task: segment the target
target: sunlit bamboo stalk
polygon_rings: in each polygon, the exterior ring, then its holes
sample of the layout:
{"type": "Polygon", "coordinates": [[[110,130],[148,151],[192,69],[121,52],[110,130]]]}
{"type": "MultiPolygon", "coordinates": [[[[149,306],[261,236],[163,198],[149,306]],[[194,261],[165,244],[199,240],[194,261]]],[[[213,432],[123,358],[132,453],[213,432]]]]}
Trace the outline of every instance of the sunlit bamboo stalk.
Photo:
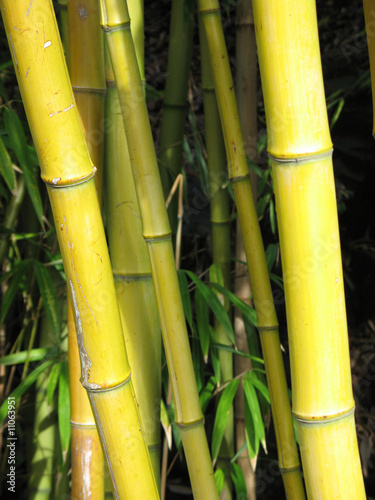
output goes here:
{"type": "MultiPolygon", "coordinates": [[[[130,364],[132,368],[134,388],[140,408],[141,416],[156,480],[159,485],[160,478],[160,409],[161,387],[161,334],[155,292],[152,278],[150,261],[146,244],[143,237],[139,206],[136,194],[119,100],[112,71],[108,60],[106,118],[107,125],[106,142],[106,208],[109,245],[118,303],[122,321],[124,325],[125,339],[130,364]]],[[[140,23],[137,17],[137,13],[130,10],[132,19],[140,23]]],[[[142,38],[138,32],[138,39],[142,38]]],[[[142,58],[138,58],[138,63],[142,58]]]]}
{"type": "Polygon", "coordinates": [[[170,230],[164,199],[147,111],[132,40],[128,10],[125,2],[111,0],[101,2],[102,10],[102,25],[107,38],[120,101],[142,221],[143,235],[148,246],[154,283],[155,287],[165,350],[174,398],[175,419],[179,427],[187,461],[193,491],[195,498],[207,500],[218,498],[204,427],[191,356],[178,281],[176,273],[170,230]]]}
{"type": "Polygon", "coordinates": [[[373,115],[373,135],[375,138],[375,4],[374,0],[363,0],[364,14],[365,19],[367,40],[369,56],[370,67],[371,81],[372,93],[373,115]]]}
{"type": "Polygon", "coordinates": [[[115,492],[118,498],[159,498],[145,441],[127,359],[109,257],[93,178],[95,170],[89,155],[75,104],[58,33],[52,3],[47,0],[36,2],[3,0],[0,4],[9,44],[27,116],[41,168],[41,173],[49,194],[75,318],[81,365],[81,380],[88,393],[110,468],[115,492]]]}
{"type": "Polygon", "coordinates": [[[229,176],[232,185],[247,258],[250,283],[253,294],[254,304],[257,314],[258,329],[260,333],[271,401],[279,458],[279,465],[288,498],[304,499],[304,494],[294,433],[290,406],[278,332],[278,324],[273,301],[263,245],[256,212],[252,196],[249,174],[233,84],[221,22],[218,0],[198,0],[199,9],[202,16],[209,46],[217,96],[228,162],[229,176]]]}
{"type": "MultiPolygon", "coordinates": [[[[205,137],[207,157],[207,164],[209,183],[210,208],[212,231],[212,255],[213,263],[220,266],[223,281],[218,283],[228,289],[231,289],[231,253],[230,214],[227,187],[226,162],[225,149],[215,92],[209,52],[206,36],[200,18],[199,27],[203,97],[205,122],[205,137]]],[[[234,422],[233,405],[231,405],[225,430],[216,465],[217,468],[222,468],[225,472],[225,480],[222,493],[228,499],[232,498],[232,484],[230,476],[230,462],[234,455],[234,422]]],[[[219,349],[218,355],[220,363],[221,384],[233,380],[233,357],[232,353],[219,349]]],[[[223,325],[215,319],[215,332],[217,342],[224,345],[232,345],[223,325]]],[[[230,309],[229,299],[221,298],[228,313],[230,309]]]]}
{"type": "MultiPolygon", "coordinates": [[[[236,9],[236,94],[238,102],[238,109],[244,141],[244,145],[246,156],[256,162],[257,152],[257,63],[255,34],[252,11],[251,0],[238,2],[236,9]]],[[[242,300],[251,305],[251,289],[246,266],[242,263],[247,261],[239,222],[237,218],[236,231],[236,256],[234,284],[234,292],[242,300]]],[[[245,406],[243,385],[239,384],[234,403],[235,414],[236,448],[238,453],[246,442],[245,427],[245,406]]],[[[246,447],[241,453],[237,461],[242,470],[246,484],[248,500],[255,500],[256,496],[254,467],[256,463],[256,457],[250,462],[248,451],[246,447]]],[[[244,352],[249,352],[249,346],[243,317],[239,309],[235,308],[234,315],[234,329],[237,348],[244,352]]],[[[251,369],[252,365],[250,359],[243,356],[236,355],[234,359],[234,372],[236,376],[251,369]]],[[[250,171],[250,179],[255,205],[257,200],[257,179],[254,171],[250,171]]]]}
{"type": "MultiPolygon", "coordinates": [[[[70,59],[70,76],[76,103],[91,158],[98,170],[95,179],[96,188],[100,205],[102,197],[103,150],[104,142],[103,132],[104,114],[104,94],[105,90],[103,36],[99,24],[99,5],[98,0],[68,0],[68,29],[69,38],[68,43],[70,59]]],[[[76,333],[71,305],[68,297],[69,374],[71,401],[72,450],[71,460],[72,466],[72,478],[71,493],[73,498],[103,498],[104,492],[104,460],[98,432],[95,425],[95,421],[86,391],[80,382],[80,364],[76,333]]]]}
{"type": "Polygon", "coordinates": [[[345,305],[335,190],[332,163],[332,148],[327,117],[320,54],[315,2],[311,0],[300,1],[254,0],[253,6],[268,131],[268,146],[273,172],[278,217],[290,347],[293,400],[293,413],[296,419],[308,499],[364,499],[365,495],[354,422],[354,402],[352,392],[345,305]]]}

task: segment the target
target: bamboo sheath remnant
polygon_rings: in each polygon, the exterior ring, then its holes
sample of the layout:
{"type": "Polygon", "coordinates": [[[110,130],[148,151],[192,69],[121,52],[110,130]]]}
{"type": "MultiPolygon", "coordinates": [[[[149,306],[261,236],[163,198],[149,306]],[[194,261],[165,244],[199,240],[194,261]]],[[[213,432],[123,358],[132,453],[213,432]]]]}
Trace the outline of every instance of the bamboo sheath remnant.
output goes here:
{"type": "Polygon", "coordinates": [[[352,392],[343,282],[331,146],[322,75],[315,4],[314,0],[280,2],[276,0],[261,1],[253,0],[254,16],[268,130],[268,147],[273,171],[284,280],[291,363],[293,398],[293,413],[296,418],[308,499],[364,499],[365,495],[354,422],[354,404],[352,392]]]}
{"type": "MultiPolygon", "coordinates": [[[[104,139],[101,127],[104,121],[104,94],[105,90],[104,71],[104,58],[103,37],[99,24],[99,6],[97,0],[70,0],[68,4],[69,46],[70,61],[69,70],[77,107],[79,113],[91,159],[98,169],[95,179],[96,188],[100,206],[102,197],[102,173],[104,145],[104,139]]],[[[80,359],[72,308],[70,303],[68,290],[69,381],[71,398],[71,416],[72,436],[71,457],[72,469],[71,494],[73,498],[86,497],[102,498],[104,494],[104,459],[99,436],[87,392],[80,382],[80,359]]]]}
{"type": "Polygon", "coordinates": [[[179,427],[187,461],[194,496],[198,499],[207,500],[218,498],[211,461],[204,429],[203,420],[195,379],[178,280],[176,272],[170,230],[147,111],[130,29],[130,22],[126,2],[101,1],[102,17],[102,25],[106,35],[120,101],[141,216],[143,235],[148,247],[159,312],[165,350],[174,399],[175,419],[179,427]]]}
{"type": "Polygon", "coordinates": [[[74,313],[81,361],[82,383],[88,392],[103,446],[108,460],[116,497],[121,498],[159,498],[144,437],[133,389],[117,305],[111,267],[93,178],[95,171],[88,152],[75,104],[59,37],[52,4],[49,0],[35,2],[2,0],[0,4],[10,48],[27,116],[41,167],[41,175],[46,184],[50,199],[74,313]]]}
{"type": "Polygon", "coordinates": [[[279,465],[288,499],[301,499],[305,498],[298,456],[294,435],[291,412],[278,332],[278,326],[260,229],[252,195],[250,179],[234,90],[220,17],[220,10],[217,0],[198,0],[199,9],[202,16],[209,46],[216,90],[228,161],[229,177],[232,184],[248,265],[248,270],[260,334],[271,401],[279,458],[279,465]]]}

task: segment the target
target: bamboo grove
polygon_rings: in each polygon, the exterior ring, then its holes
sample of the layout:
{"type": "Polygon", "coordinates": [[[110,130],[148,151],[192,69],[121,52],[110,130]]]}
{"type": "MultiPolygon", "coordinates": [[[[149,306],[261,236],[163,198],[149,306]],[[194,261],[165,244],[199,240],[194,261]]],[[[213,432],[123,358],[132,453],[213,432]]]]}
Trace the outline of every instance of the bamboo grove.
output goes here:
{"type": "MultiPolygon", "coordinates": [[[[287,500],[366,498],[356,432],[332,150],[322,72],[316,8],[314,0],[242,0],[234,9],[215,0],[171,0],[167,75],[162,93],[148,84],[143,0],[59,0],[57,12],[52,0],[0,0],[3,23],[30,133],[26,131],[22,108],[0,89],[2,99],[0,145],[1,194],[7,193],[0,252],[3,269],[0,326],[2,393],[1,419],[4,423],[2,473],[9,472],[10,450],[4,444],[10,427],[9,400],[18,419],[27,403],[33,410],[23,424],[27,437],[27,498],[166,499],[173,489],[168,475],[178,463],[185,463],[192,495],[196,500],[261,498],[257,465],[267,453],[271,425],[275,435],[274,458],[287,500]],[[194,259],[184,252],[184,224],[195,215],[200,222],[203,209],[188,212],[193,178],[209,202],[209,242],[203,267],[184,267],[194,259]],[[283,353],[273,289],[284,289],[290,359],[283,353]],[[259,65],[266,126],[267,160],[258,166],[259,157],[265,157],[265,143],[258,139],[257,58],[259,65]],[[235,16],[236,42],[236,72],[233,79],[224,33],[228,12],[235,16]],[[20,333],[13,334],[8,322],[20,295],[27,307],[20,333]],[[281,241],[264,246],[260,224],[267,216],[273,234],[281,241]],[[163,105],[157,121],[148,115],[153,98],[163,105]],[[198,45],[201,76],[189,76],[198,45]],[[272,273],[280,252],[283,278],[272,273]],[[290,368],[291,387],[289,391],[284,364],[290,368]],[[192,102],[198,93],[201,110],[192,102]],[[38,245],[29,244],[38,234],[38,245]],[[37,171],[45,187],[40,188],[37,171]]],[[[374,43],[369,26],[373,4],[364,1],[372,75],[374,43]]]]}

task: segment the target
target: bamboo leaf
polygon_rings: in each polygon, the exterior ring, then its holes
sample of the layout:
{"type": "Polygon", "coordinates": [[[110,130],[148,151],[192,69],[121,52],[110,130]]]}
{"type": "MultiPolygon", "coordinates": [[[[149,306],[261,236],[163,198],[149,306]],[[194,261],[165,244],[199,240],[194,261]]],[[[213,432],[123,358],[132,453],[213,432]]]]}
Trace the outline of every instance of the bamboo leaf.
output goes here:
{"type": "Polygon", "coordinates": [[[217,469],[214,474],[215,478],[216,485],[217,487],[219,496],[223,488],[225,479],[225,473],[223,469],[217,469]]]}
{"type": "Polygon", "coordinates": [[[60,322],[58,306],[56,296],[55,288],[51,277],[50,272],[47,267],[46,267],[38,261],[34,260],[34,268],[37,281],[41,295],[43,299],[43,304],[47,314],[49,320],[53,329],[56,339],[59,339],[60,335],[60,322]]]}
{"type": "Polygon", "coordinates": [[[59,430],[62,452],[66,451],[69,447],[71,431],[70,420],[70,405],[69,382],[68,365],[67,361],[62,363],[60,376],[59,379],[58,410],[58,420],[59,430]]]}
{"type": "Polygon", "coordinates": [[[236,463],[232,462],[231,462],[230,466],[230,470],[231,476],[236,493],[236,498],[239,499],[246,499],[247,497],[247,491],[246,484],[243,473],[241,469],[236,463]]]}
{"type": "Polygon", "coordinates": [[[259,391],[269,404],[270,404],[270,399],[269,390],[267,386],[260,380],[259,379],[254,371],[250,372],[249,372],[248,376],[251,381],[251,382],[255,388],[259,391]]]}
{"type": "MultiPolygon", "coordinates": [[[[27,376],[16,388],[8,397],[14,397],[16,402],[20,399],[20,398],[29,388],[37,379],[41,373],[55,362],[52,360],[47,361],[40,365],[27,376]]],[[[8,409],[8,401],[6,398],[0,408],[0,422],[4,422],[3,421],[7,415],[8,409]]]]}
{"type": "Polygon", "coordinates": [[[249,408],[254,425],[255,434],[258,438],[262,445],[265,451],[267,452],[265,438],[265,432],[264,425],[261,412],[257,395],[254,386],[252,382],[252,377],[250,372],[248,372],[243,379],[243,383],[245,399],[249,408]]]}
{"type": "Polygon", "coordinates": [[[257,319],[255,309],[250,306],[240,299],[234,294],[229,290],[225,288],[217,283],[211,283],[212,287],[216,289],[231,301],[235,307],[239,309],[253,325],[257,326],[257,319]]]}
{"type": "Polygon", "coordinates": [[[208,381],[206,385],[203,389],[200,394],[200,401],[203,414],[205,413],[213,392],[216,386],[216,380],[214,376],[211,376],[208,381]]]}
{"type": "Polygon", "coordinates": [[[29,154],[29,149],[21,122],[16,113],[8,108],[6,108],[4,112],[4,122],[9,137],[11,149],[14,151],[24,176],[27,189],[29,194],[37,216],[40,223],[43,227],[43,208],[39,190],[30,155],[29,154]]]}
{"type": "Polygon", "coordinates": [[[248,451],[250,459],[252,459],[256,457],[258,453],[259,449],[259,440],[258,436],[255,431],[254,424],[252,417],[251,410],[247,402],[246,397],[245,399],[245,434],[248,451]]]}
{"type": "Polygon", "coordinates": [[[163,400],[162,398],[160,402],[161,403],[160,410],[160,420],[166,436],[169,451],[172,447],[172,431],[171,424],[168,413],[167,409],[163,400]]]}
{"type": "Polygon", "coordinates": [[[22,351],[5,356],[0,359],[0,365],[4,365],[6,366],[19,364],[24,363],[27,359],[31,362],[39,361],[47,357],[48,350],[44,348],[37,348],[30,351],[22,351]]]}
{"type": "Polygon", "coordinates": [[[205,363],[207,363],[208,359],[208,355],[210,342],[209,317],[209,312],[206,301],[204,301],[203,297],[198,287],[195,292],[195,303],[196,309],[197,325],[200,343],[205,363]]]}
{"type": "Polygon", "coordinates": [[[233,344],[235,343],[234,334],[231,322],[227,313],[225,309],[217,297],[215,293],[196,276],[193,272],[185,270],[185,272],[196,285],[200,291],[203,297],[220,323],[221,323],[225,330],[228,336],[233,344]]]}
{"type": "Polygon", "coordinates": [[[274,234],[275,236],[276,230],[276,219],[274,202],[272,198],[270,200],[269,211],[270,223],[272,234],[274,234]]]}
{"type": "Polygon", "coordinates": [[[5,146],[0,136],[0,172],[4,179],[10,191],[13,192],[15,188],[15,177],[14,173],[11,159],[5,146]]]}
{"type": "Polygon", "coordinates": [[[62,363],[55,363],[52,368],[49,377],[47,387],[47,400],[49,405],[51,404],[53,396],[54,393],[60,376],[62,365],[62,363]]]}
{"type": "MultiPolygon", "coordinates": [[[[222,345],[215,342],[211,343],[212,348],[210,351],[211,356],[211,360],[215,377],[218,385],[220,385],[221,381],[221,375],[220,362],[218,356],[217,348],[216,345],[222,345]]],[[[211,338],[215,341],[216,339],[215,333],[215,329],[211,326],[210,325],[210,330],[211,338]]]]}
{"type": "Polygon", "coordinates": [[[279,244],[269,244],[267,247],[265,254],[268,271],[270,272],[276,260],[279,250],[279,244]]]}
{"type": "Polygon", "coordinates": [[[216,342],[211,342],[211,346],[216,348],[217,349],[223,350],[238,355],[242,356],[262,364],[264,364],[264,362],[262,359],[255,356],[250,355],[247,353],[243,351],[239,350],[227,345],[218,343],[216,342]]]}
{"type": "Polygon", "coordinates": [[[192,313],[190,298],[187,279],[185,274],[182,270],[178,270],[177,272],[180,288],[183,305],[185,316],[191,329],[193,330],[193,326],[192,313]]]}
{"type": "Polygon", "coordinates": [[[0,312],[0,322],[4,322],[6,316],[20,286],[25,275],[31,266],[32,260],[26,259],[14,265],[12,278],[2,300],[0,312]]]}
{"type": "Polygon", "coordinates": [[[212,442],[212,459],[215,461],[218,456],[226,425],[230,409],[238,387],[239,381],[238,379],[232,379],[224,390],[220,398],[217,409],[214,424],[212,442]]]}

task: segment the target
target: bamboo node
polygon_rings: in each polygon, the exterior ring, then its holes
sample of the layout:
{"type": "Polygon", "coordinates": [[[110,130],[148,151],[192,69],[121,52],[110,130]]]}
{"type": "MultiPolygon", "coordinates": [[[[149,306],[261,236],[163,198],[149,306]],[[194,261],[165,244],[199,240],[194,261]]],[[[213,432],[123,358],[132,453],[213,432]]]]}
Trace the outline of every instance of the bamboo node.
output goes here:
{"type": "Polygon", "coordinates": [[[93,168],[92,172],[87,175],[77,179],[68,179],[61,182],[61,177],[55,177],[50,180],[42,176],[42,180],[43,180],[45,184],[50,185],[56,188],[67,188],[75,186],[86,182],[92,179],[96,173],[97,169],[94,165],[93,168]]]}
{"type": "Polygon", "coordinates": [[[190,429],[201,425],[204,425],[204,419],[202,416],[202,418],[198,420],[187,424],[182,422],[177,424],[179,429],[184,430],[190,429]]]}
{"type": "Polygon", "coordinates": [[[298,166],[301,164],[321,159],[330,158],[333,153],[333,147],[325,151],[309,154],[303,156],[293,157],[276,157],[269,153],[268,154],[269,157],[273,162],[285,165],[287,164],[291,164],[291,166],[298,166]]]}
{"type": "Polygon", "coordinates": [[[107,34],[109,34],[113,32],[120,31],[128,29],[129,31],[130,27],[130,21],[125,22],[114,26],[105,25],[102,25],[102,30],[107,34]]]}
{"type": "Polygon", "coordinates": [[[248,174],[240,176],[234,177],[229,177],[229,179],[232,184],[235,183],[241,182],[250,179],[250,173],[248,173],[248,174]]]}
{"type": "Polygon", "coordinates": [[[307,426],[314,425],[321,425],[330,424],[343,419],[351,417],[354,413],[355,409],[355,404],[353,407],[345,411],[338,414],[333,415],[313,416],[309,417],[303,416],[303,417],[298,415],[292,411],[294,417],[299,424],[307,426]]]}

